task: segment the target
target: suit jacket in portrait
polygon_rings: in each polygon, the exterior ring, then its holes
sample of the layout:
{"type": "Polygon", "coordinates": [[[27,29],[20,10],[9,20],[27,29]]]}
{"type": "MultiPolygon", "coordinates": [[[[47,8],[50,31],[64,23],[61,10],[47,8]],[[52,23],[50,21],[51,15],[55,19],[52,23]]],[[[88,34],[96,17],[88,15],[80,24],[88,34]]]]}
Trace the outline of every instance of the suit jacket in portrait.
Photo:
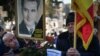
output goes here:
{"type": "MultiPolygon", "coordinates": [[[[32,33],[32,34],[29,32],[25,24],[24,19],[21,23],[20,25],[19,23],[19,33],[21,34],[25,34],[34,36],[34,34],[35,32],[32,33]]],[[[37,30],[35,29],[39,29],[43,30],[43,18],[42,20],[43,16],[42,15],[39,21],[36,26],[34,31],[37,30]]]]}
{"type": "Polygon", "coordinates": [[[27,28],[25,24],[24,19],[21,23],[20,25],[19,23],[19,33],[22,34],[26,34],[30,35],[30,33],[27,28]]]}

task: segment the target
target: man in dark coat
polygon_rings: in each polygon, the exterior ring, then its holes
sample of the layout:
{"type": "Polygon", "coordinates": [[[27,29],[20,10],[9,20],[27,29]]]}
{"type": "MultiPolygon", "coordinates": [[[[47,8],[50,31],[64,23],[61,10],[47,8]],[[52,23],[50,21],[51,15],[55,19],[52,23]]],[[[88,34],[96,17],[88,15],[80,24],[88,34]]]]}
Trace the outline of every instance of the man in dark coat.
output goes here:
{"type": "Polygon", "coordinates": [[[1,39],[0,46],[0,56],[5,55],[14,55],[13,50],[14,50],[18,48],[19,48],[19,44],[17,39],[15,38],[14,34],[10,33],[12,32],[8,32],[4,34],[1,39]]]}
{"type": "Polygon", "coordinates": [[[10,49],[8,48],[4,45],[4,43],[2,39],[4,34],[7,34],[3,31],[5,30],[0,26],[0,56],[1,56],[10,49]]]}
{"type": "Polygon", "coordinates": [[[87,50],[84,49],[82,41],[79,36],[78,38],[77,36],[77,44],[76,42],[77,46],[76,44],[77,48],[75,48],[77,49],[73,48],[73,41],[74,27],[74,12],[70,12],[72,13],[69,13],[67,19],[66,24],[68,27],[68,31],[66,32],[61,33],[58,37],[56,45],[57,49],[58,50],[62,51],[62,56],[72,56],[70,55],[77,56],[100,56],[99,53],[99,42],[97,37],[95,36],[93,36],[93,38],[87,50]]]}

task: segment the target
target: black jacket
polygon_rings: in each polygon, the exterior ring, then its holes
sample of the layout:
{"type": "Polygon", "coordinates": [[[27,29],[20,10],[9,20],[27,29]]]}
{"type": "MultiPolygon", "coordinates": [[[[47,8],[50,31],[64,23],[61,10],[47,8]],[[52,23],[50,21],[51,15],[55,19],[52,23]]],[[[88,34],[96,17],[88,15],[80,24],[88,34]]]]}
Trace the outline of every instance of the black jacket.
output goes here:
{"type": "MultiPolygon", "coordinates": [[[[99,43],[98,38],[94,36],[88,48],[88,50],[85,50],[82,44],[82,41],[78,36],[77,41],[77,49],[81,55],[82,56],[100,56],[99,53],[99,43]]],[[[63,32],[65,33],[61,33],[58,37],[56,45],[57,46],[57,50],[63,51],[62,52],[62,56],[66,56],[66,53],[69,48],[73,47],[73,39],[72,35],[67,32],[63,32]]]]}
{"type": "Polygon", "coordinates": [[[24,21],[23,20],[19,26],[19,33],[22,34],[29,34],[30,36],[30,34],[26,26],[24,21]]]}
{"type": "Polygon", "coordinates": [[[6,53],[11,49],[9,47],[5,46],[3,40],[2,41],[3,36],[8,32],[4,32],[2,35],[1,37],[0,35],[0,56],[1,56],[5,53],[6,53]]]}

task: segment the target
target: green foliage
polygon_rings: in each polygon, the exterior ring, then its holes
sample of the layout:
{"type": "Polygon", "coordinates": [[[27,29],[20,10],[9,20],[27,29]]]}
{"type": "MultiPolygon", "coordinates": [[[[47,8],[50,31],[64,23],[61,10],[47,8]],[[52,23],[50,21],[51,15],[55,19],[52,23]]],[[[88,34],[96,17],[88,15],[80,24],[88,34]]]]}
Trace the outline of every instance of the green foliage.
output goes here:
{"type": "Polygon", "coordinates": [[[23,48],[23,50],[20,55],[21,56],[44,56],[44,53],[41,53],[45,51],[40,49],[34,48],[35,49],[31,48],[23,48]]]}

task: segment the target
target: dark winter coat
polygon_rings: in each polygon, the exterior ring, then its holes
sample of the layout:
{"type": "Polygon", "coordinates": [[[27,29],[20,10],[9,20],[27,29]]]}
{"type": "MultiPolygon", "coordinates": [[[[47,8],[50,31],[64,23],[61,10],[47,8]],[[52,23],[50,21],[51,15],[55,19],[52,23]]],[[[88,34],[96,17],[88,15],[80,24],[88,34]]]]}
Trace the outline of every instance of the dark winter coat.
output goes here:
{"type": "MultiPolygon", "coordinates": [[[[99,46],[99,42],[97,37],[95,36],[94,36],[88,48],[88,50],[85,50],[82,44],[82,41],[79,36],[77,39],[77,49],[81,55],[82,56],[100,56],[99,53],[99,49],[100,51],[99,46]]],[[[73,39],[72,35],[67,32],[63,32],[65,33],[61,33],[58,37],[56,45],[57,46],[57,50],[63,51],[62,52],[62,56],[66,56],[66,53],[69,48],[73,47],[73,39]]]]}

